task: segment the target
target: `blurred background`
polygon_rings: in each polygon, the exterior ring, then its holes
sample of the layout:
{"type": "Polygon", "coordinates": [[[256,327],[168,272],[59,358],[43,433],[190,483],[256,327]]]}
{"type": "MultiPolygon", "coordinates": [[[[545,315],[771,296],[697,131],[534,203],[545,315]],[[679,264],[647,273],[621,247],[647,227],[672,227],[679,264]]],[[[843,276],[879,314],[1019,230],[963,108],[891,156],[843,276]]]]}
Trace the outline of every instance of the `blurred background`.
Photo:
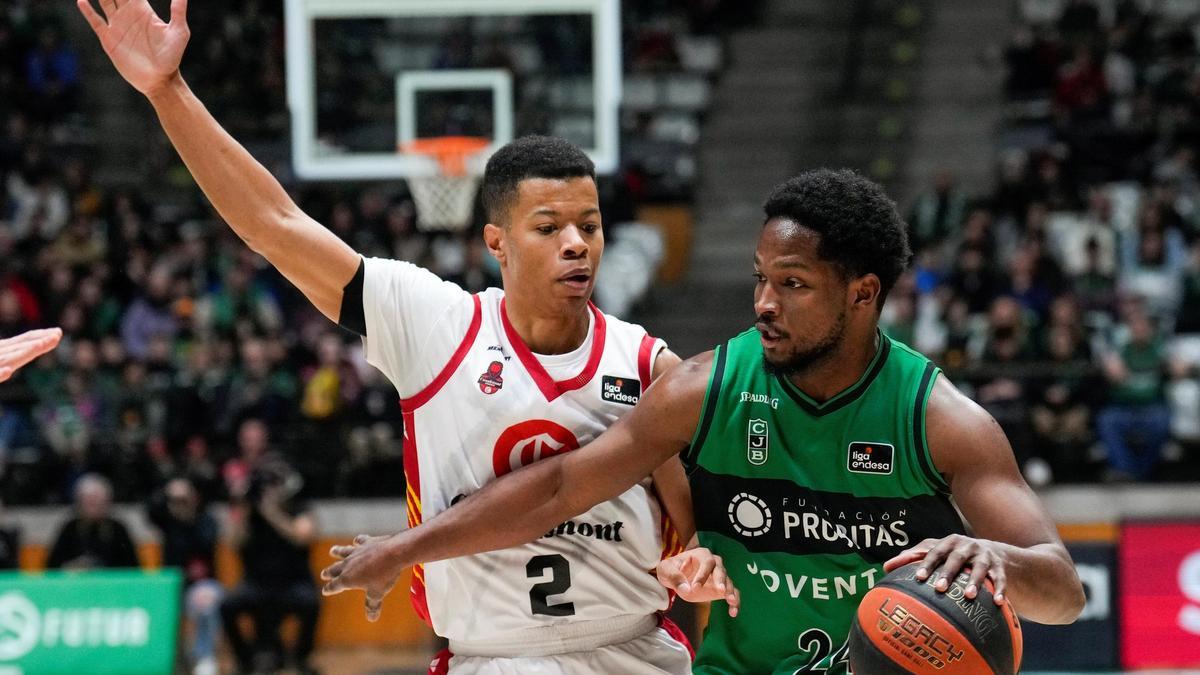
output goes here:
{"type": "MultiPolygon", "coordinates": [[[[885,185],[906,217],[916,257],[883,311],[884,330],[933,358],[1001,423],[1029,483],[1044,497],[1078,563],[1090,603],[1075,627],[1052,630],[1026,624],[1027,670],[1200,669],[1200,29],[1200,0],[620,0],[615,48],[584,15],[512,14],[505,18],[320,18],[305,44],[310,102],[290,107],[283,0],[193,1],[184,76],[222,124],[276,174],[304,209],[363,254],[412,260],[474,292],[499,283],[498,271],[481,245],[479,214],[462,233],[422,229],[403,168],[390,178],[304,179],[347,157],[388,154],[397,143],[394,75],[407,70],[495,69],[513,84],[513,130],[563,135],[588,148],[611,145],[601,187],[608,249],[596,298],[604,310],[643,324],[685,357],[710,348],[751,323],[751,256],[771,186],[807,167],[851,166],[885,185]]],[[[98,672],[229,671],[240,648],[264,671],[421,672],[436,643],[398,591],[388,600],[383,622],[367,624],[358,597],[318,598],[313,573],[325,564],[328,546],[362,532],[393,532],[403,524],[402,420],[394,389],[364,360],[360,341],[329,323],[224,225],[196,188],[142,99],[118,77],[71,2],[4,0],[0,4],[0,338],[43,326],[62,326],[64,343],[0,388],[0,569],[142,568],[147,576],[95,573],[118,590],[104,612],[125,629],[106,635],[85,590],[43,596],[34,576],[0,575],[0,670],[98,672]],[[266,598],[273,608],[252,639],[245,613],[266,598]],[[149,580],[173,601],[154,608],[149,580]],[[132,662],[122,648],[150,650],[132,662]]],[[[418,133],[495,134],[494,101],[484,92],[435,93],[419,100],[418,133]]],[[[681,609],[693,630],[704,619],[681,609]]]]}

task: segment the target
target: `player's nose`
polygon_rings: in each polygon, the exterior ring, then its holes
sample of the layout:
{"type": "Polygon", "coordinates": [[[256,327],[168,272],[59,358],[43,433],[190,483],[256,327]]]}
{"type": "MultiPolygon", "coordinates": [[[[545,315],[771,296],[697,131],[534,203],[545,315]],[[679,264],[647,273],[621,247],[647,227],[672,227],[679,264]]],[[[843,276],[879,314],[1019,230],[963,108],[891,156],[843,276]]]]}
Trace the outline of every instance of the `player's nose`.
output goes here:
{"type": "Polygon", "coordinates": [[[569,259],[585,257],[588,252],[589,248],[588,244],[582,235],[578,227],[570,225],[562,229],[560,236],[561,238],[561,249],[564,257],[569,259]]]}
{"type": "Polygon", "coordinates": [[[760,284],[756,290],[754,306],[755,311],[758,316],[778,316],[779,310],[778,297],[771,288],[769,284],[760,284]]]}

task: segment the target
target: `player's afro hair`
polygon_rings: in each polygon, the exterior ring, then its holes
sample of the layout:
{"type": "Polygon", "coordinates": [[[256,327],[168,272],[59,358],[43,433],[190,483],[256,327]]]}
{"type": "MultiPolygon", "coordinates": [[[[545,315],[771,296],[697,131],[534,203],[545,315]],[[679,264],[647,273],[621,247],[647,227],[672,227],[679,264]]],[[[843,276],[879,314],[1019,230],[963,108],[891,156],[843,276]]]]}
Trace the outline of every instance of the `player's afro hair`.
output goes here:
{"type": "Polygon", "coordinates": [[[519,183],[524,180],[540,178],[551,179],[563,179],[589,177],[595,180],[595,170],[593,162],[582,150],[564,139],[537,135],[528,135],[515,140],[500,148],[488,161],[482,181],[481,193],[483,206],[490,222],[507,225],[508,211],[516,197],[519,183]]]}
{"type": "Polygon", "coordinates": [[[905,226],[893,201],[886,196],[882,187],[851,170],[816,169],[804,172],[777,186],[769,196],[764,206],[766,220],[785,218],[816,232],[820,238],[817,252],[821,259],[836,264],[849,279],[871,273],[875,274],[881,281],[880,307],[897,280],[906,269],[912,257],[905,226]]]}

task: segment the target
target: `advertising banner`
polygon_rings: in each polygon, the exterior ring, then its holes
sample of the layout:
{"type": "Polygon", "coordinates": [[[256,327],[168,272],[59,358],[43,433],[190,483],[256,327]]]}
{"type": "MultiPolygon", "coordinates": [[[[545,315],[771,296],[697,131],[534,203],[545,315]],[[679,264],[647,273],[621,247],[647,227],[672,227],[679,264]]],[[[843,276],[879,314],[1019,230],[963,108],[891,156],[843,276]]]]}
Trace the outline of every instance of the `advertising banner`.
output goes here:
{"type": "Polygon", "coordinates": [[[70,673],[146,675],[171,673],[178,622],[181,578],[177,570],[146,572],[138,570],[111,570],[81,573],[49,572],[44,574],[0,573],[0,673],[30,675],[70,673]]]}
{"type": "Polygon", "coordinates": [[[1122,662],[1125,668],[1180,668],[1200,666],[1200,523],[1127,523],[1122,528],[1119,550],[1120,570],[1120,601],[1122,662]]]}

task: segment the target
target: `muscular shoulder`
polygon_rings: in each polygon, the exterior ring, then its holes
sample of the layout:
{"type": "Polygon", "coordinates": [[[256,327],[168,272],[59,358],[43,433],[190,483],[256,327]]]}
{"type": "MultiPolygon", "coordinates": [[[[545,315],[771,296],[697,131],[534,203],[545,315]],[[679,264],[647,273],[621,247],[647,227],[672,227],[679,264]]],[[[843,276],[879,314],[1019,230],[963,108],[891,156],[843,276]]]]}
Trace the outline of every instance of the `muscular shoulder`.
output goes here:
{"type": "Polygon", "coordinates": [[[677,362],[657,379],[647,393],[647,399],[660,401],[668,405],[683,407],[689,407],[692,403],[697,409],[702,405],[713,363],[713,352],[709,351],[681,361],[676,355],[670,354],[677,362]]]}
{"type": "Polygon", "coordinates": [[[926,415],[926,431],[930,451],[936,468],[950,480],[955,475],[965,470],[1016,470],[1011,448],[1002,429],[992,416],[978,404],[964,394],[943,376],[939,376],[929,396],[926,415]]]}

